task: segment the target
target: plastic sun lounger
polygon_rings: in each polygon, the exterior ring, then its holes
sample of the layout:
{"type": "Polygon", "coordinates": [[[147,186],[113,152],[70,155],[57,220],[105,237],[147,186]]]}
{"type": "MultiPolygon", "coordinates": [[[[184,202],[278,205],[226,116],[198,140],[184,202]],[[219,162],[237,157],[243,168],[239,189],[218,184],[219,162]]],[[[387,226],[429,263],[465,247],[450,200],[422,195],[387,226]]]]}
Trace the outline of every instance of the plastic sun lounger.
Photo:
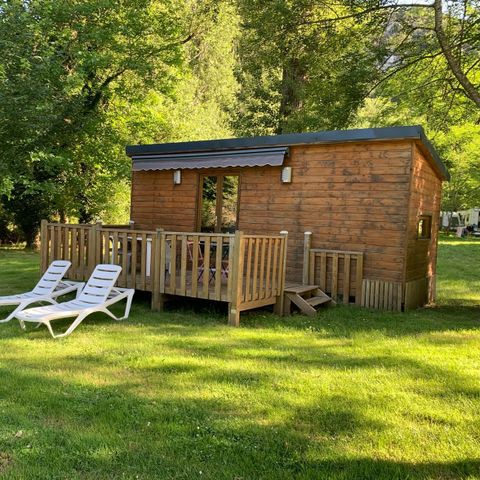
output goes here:
{"type": "Polygon", "coordinates": [[[0,297],[0,306],[16,306],[17,308],[5,318],[0,321],[0,323],[4,323],[13,319],[18,312],[35,303],[47,302],[52,304],[56,304],[56,298],[75,291],[79,292],[84,285],[84,283],[65,281],[63,278],[72,264],[68,261],[53,261],[38,283],[32,291],[21,294],[0,297]]]}
{"type": "Polygon", "coordinates": [[[55,305],[28,309],[17,313],[16,317],[20,322],[21,327],[25,330],[25,322],[33,322],[39,326],[43,324],[47,327],[53,338],[59,338],[69,336],[87,316],[96,312],[103,312],[118,321],[128,318],[135,290],[114,287],[122,268],[116,265],[103,264],[96,267],[86,285],[75,300],[55,305]],[[55,335],[50,323],[52,320],[65,319],[63,318],[76,317],[64,334],[55,335]],[[107,308],[126,298],[125,316],[118,318],[107,308]]]}

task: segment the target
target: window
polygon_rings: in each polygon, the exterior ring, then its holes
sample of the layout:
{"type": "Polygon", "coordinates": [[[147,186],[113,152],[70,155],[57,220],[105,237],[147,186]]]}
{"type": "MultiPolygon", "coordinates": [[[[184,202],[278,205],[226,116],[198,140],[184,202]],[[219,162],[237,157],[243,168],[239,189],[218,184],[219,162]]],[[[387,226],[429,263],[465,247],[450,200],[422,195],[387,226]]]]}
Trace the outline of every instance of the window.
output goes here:
{"type": "Polygon", "coordinates": [[[238,221],[239,175],[201,175],[200,180],[201,193],[200,191],[199,225],[202,232],[231,233],[237,229],[238,221]]]}
{"type": "Polygon", "coordinates": [[[419,217],[417,227],[417,239],[430,239],[431,237],[432,221],[432,216],[430,215],[423,215],[419,217]]]}

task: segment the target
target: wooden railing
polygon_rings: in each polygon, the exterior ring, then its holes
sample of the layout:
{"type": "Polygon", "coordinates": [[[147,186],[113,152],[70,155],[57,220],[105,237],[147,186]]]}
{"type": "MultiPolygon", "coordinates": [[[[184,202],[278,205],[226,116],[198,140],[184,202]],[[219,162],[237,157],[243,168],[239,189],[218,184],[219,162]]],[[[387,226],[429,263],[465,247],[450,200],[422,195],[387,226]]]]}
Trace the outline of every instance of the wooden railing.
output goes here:
{"type": "Polygon", "coordinates": [[[233,248],[235,236],[230,234],[221,234],[170,232],[157,230],[158,239],[155,256],[158,267],[155,272],[156,278],[155,283],[158,287],[160,293],[193,297],[221,301],[230,301],[232,277],[230,272],[234,250],[233,248]]]}
{"type": "Polygon", "coordinates": [[[341,299],[344,304],[349,304],[353,298],[355,304],[362,305],[362,291],[364,254],[362,252],[331,250],[315,248],[311,248],[311,232],[305,232],[304,251],[303,284],[318,285],[321,290],[329,294],[335,301],[341,299]]]}
{"type": "Polygon", "coordinates": [[[234,234],[216,234],[185,232],[168,232],[161,229],[147,231],[118,226],[53,224],[43,221],[41,228],[41,255],[42,271],[46,270],[53,260],[62,259],[71,261],[72,265],[67,277],[76,280],[86,280],[98,263],[110,263],[122,266],[122,272],[118,281],[119,286],[152,292],[152,308],[161,310],[165,295],[175,295],[229,302],[229,316],[231,324],[238,325],[240,312],[261,306],[282,303],[285,280],[287,235],[269,236],[245,235],[241,232],[234,234]]]}
{"type": "Polygon", "coordinates": [[[278,236],[247,235],[237,232],[235,236],[233,260],[234,274],[231,289],[231,305],[229,315],[229,322],[233,325],[238,325],[240,312],[246,310],[276,303],[277,312],[283,312],[286,265],[287,239],[287,231],[278,236]]]}
{"type": "Polygon", "coordinates": [[[122,287],[135,288],[148,291],[151,289],[151,274],[152,265],[151,244],[154,232],[115,228],[111,226],[105,227],[100,224],[88,225],[54,224],[42,222],[41,231],[41,263],[42,271],[46,270],[51,262],[58,259],[68,260],[73,264],[66,276],[72,280],[86,280],[98,263],[110,263],[122,266],[122,272],[117,284],[122,287]]]}
{"type": "Polygon", "coordinates": [[[93,270],[95,263],[94,254],[91,249],[93,229],[91,225],[79,225],[49,224],[45,221],[42,221],[41,228],[41,266],[42,272],[45,272],[49,265],[54,260],[63,259],[71,261],[72,265],[68,273],[68,278],[75,280],[82,280],[88,277],[93,270]]]}
{"type": "Polygon", "coordinates": [[[119,287],[132,288],[147,291],[152,291],[153,253],[153,244],[155,233],[151,231],[133,230],[108,227],[93,226],[94,234],[94,244],[92,248],[95,253],[94,258],[94,264],[105,263],[110,263],[122,266],[122,270],[118,282],[119,287]]]}

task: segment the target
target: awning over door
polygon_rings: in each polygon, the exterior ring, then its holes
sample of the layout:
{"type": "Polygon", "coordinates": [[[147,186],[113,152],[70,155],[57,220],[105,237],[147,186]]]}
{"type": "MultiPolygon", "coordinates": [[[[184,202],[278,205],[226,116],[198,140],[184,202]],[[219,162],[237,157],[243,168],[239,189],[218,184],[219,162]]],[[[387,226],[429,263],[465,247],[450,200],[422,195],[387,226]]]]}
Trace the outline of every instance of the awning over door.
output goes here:
{"type": "Polygon", "coordinates": [[[180,153],[141,155],[132,155],[133,171],[152,170],[194,169],[215,168],[238,167],[273,166],[281,166],[288,152],[288,147],[274,147],[268,148],[237,150],[214,151],[210,152],[194,153],[180,153]]]}

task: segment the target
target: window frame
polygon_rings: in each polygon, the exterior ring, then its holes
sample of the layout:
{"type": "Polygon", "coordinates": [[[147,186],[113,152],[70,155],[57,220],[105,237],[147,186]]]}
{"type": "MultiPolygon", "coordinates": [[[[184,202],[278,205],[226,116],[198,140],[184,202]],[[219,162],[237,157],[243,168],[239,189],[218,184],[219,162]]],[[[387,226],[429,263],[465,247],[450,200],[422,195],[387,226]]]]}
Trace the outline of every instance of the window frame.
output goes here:
{"type": "Polygon", "coordinates": [[[226,171],[224,169],[220,170],[212,170],[207,173],[199,173],[197,182],[198,188],[197,201],[196,228],[197,232],[201,232],[202,226],[202,214],[203,192],[204,177],[217,177],[216,190],[216,199],[220,198],[220,202],[216,201],[216,227],[214,233],[221,233],[222,223],[223,199],[223,191],[224,177],[231,176],[238,176],[238,184],[236,225],[235,229],[238,230],[239,226],[240,210],[240,202],[242,177],[239,170],[230,170],[226,171]]]}
{"type": "Polygon", "coordinates": [[[430,214],[423,214],[418,216],[416,226],[416,236],[417,240],[431,240],[432,236],[433,220],[433,216],[430,214]],[[422,226],[422,233],[420,233],[420,222],[426,222],[426,228],[422,226]]]}

